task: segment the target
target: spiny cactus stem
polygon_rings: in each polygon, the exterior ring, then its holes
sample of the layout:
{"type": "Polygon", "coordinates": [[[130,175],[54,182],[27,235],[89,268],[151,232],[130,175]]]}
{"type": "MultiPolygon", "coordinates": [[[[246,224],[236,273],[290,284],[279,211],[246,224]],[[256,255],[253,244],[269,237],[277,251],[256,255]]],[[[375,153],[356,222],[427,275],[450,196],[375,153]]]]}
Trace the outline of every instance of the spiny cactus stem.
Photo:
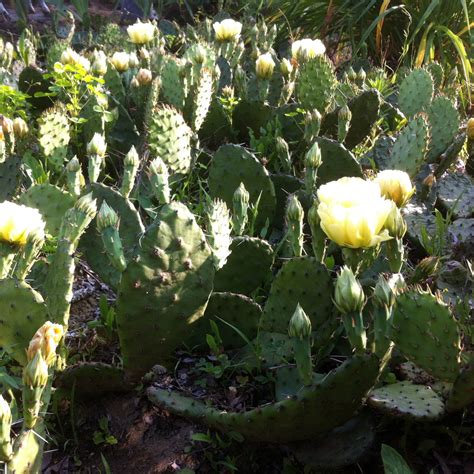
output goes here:
{"type": "Polygon", "coordinates": [[[268,80],[258,80],[258,90],[259,98],[261,102],[265,102],[268,96],[270,84],[268,80]]]}
{"type": "Polygon", "coordinates": [[[10,271],[12,263],[16,254],[16,250],[14,246],[8,243],[4,242],[0,242],[0,279],[3,279],[7,277],[10,271]]]}
{"type": "Polygon", "coordinates": [[[404,259],[404,252],[403,239],[395,238],[386,242],[386,252],[388,259],[391,272],[395,273],[399,273],[403,265],[404,259]]]}
{"type": "Polygon", "coordinates": [[[362,354],[365,352],[367,340],[365,328],[364,326],[362,312],[348,312],[350,313],[343,314],[342,317],[343,322],[349,341],[357,354],[362,354]]]}

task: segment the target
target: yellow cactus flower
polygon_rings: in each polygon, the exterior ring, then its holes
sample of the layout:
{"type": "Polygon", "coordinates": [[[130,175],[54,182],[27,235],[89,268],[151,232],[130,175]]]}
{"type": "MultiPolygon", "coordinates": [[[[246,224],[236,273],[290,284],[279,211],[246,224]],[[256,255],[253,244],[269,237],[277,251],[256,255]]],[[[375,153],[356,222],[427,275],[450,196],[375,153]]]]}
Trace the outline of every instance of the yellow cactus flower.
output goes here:
{"type": "Polygon", "coordinates": [[[313,40],[309,38],[305,38],[300,40],[294,41],[291,46],[292,57],[295,59],[310,59],[320,55],[324,54],[326,50],[325,46],[320,39],[313,40]]]}
{"type": "Polygon", "coordinates": [[[374,180],[380,187],[382,195],[396,203],[398,207],[403,207],[411,197],[415,191],[415,189],[411,182],[409,175],[406,172],[398,170],[385,170],[378,173],[374,180]]]}
{"type": "Polygon", "coordinates": [[[466,128],[467,132],[467,136],[470,141],[474,140],[474,117],[472,117],[468,119],[466,128]]]}
{"type": "Polygon", "coordinates": [[[135,44],[144,44],[149,42],[155,37],[156,27],[151,23],[147,22],[143,23],[139,21],[132,25],[127,28],[127,32],[129,36],[131,42],[135,44]]]}
{"type": "Polygon", "coordinates": [[[256,62],[256,74],[259,79],[264,80],[269,80],[272,76],[275,67],[275,63],[270,53],[266,53],[259,56],[256,62]]]}
{"type": "Polygon", "coordinates": [[[110,61],[117,71],[122,72],[126,71],[129,67],[129,57],[128,53],[124,52],[115,52],[110,60],[110,61]]]}
{"type": "Polygon", "coordinates": [[[60,58],[60,62],[65,65],[67,64],[76,65],[81,65],[86,71],[90,71],[90,61],[76,52],[72,48],[68,48],[64,50],[60,58]]]}
{"type": "Polygon", "coordinates": [[[238,22],[231,19],[225,19],[224,21],[213,23],[213,28],[215,32],[215,36],[217,40],[222,42],[226,41],[228,42],[232,41],[236,41],[240,36],[242,28],[242,23],[238,22]]]}
{"type": "Polygon", "coordinates": [[[350,178],[346,177],[321,186],[317,193],[319,201],[318,214],[321,220],[320,226],[329,238],[343,247],[356,248],[367,248],[375,246],[384,241],[391,239],[387,230],[383,228],[386,220],[392,208],[392,202],[383,198],[380,193],[380,189],[376,183],[357,178],[350,178]]]}
{"type": "Polygon", "coordinates": [[[32,360],[39,351],[47,363],[50,364],[54,359],[57,346],[62,338],[64,333],[62,325],[54,324],[49,321],[47,321],[39,328],[31,340],[27,352],[27,356],[28,360],[32,360]]]}
{"type": "Polygon", "coordinates": [[[19,205],[5,200],[3,203],[0,203],[0,241],[21,245],[25,244],[29,235],[34,232],[39,234],[40,238],[44,238],[44,230],[45,224],[40,213],[37,209],[31,208],[23,205],[19,205]]]}

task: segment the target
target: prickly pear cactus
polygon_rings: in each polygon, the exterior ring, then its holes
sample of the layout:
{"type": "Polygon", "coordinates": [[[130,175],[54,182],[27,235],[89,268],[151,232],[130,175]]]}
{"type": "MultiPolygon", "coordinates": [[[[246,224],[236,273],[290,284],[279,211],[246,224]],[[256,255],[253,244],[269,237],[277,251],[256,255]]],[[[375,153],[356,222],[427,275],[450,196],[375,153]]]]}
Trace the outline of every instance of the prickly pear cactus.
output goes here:
{"type": "Polygon", "coordinates": [[[0,202],[11,199],[15,194],[20,184],[21,170],[21,158],[15,154],[6,158],[4,162],[0,164],[0,202]]]}
{"type": "Polygon", "coordinates": [[[220,292],[231,292],[248,295],[262,284],[269,275],[273,259],[273,249],[266,241],[256,238],[246,236],[234,238],[230,247],[231,253],[228,258],[226,264],[215,274],[214,290],[220,292]]]}
{"type": "Polygon", "coordinates": [[[444,176],[438,181],[436,189],[437,194],[440,204],[446,209],[451,212],[453,216],[466,218],[471,217],[474,213],[474,179],[463,173],[449,173],[444,176]]]}
{"type": "Polygon", "coordinates": [[[471,363],[462,368],[455,381],[449,394],[447,401],[447,411],[455,411],[460,410],[470,405],[474,400],[474,365],[471,360],[471,363]]]}
{"type": "Polygon", "coordinates": [[[188,123],[190,123],[193,131],[198,132],[204,122],[205,119],[211,104],[213,92],[213,75],[211,69],[203,68],[199,71],[199,75],[196,80],[196,83],[191,86],[186,102],[185,114],[188,118],[188,123]]]}
{"type": "Polygon", "coordinates": [[[262,313],[261,307],[251,299],[243,295],[227,292],[216,292],[211,295],[203,317],[198,320],[193,326],[192,336],[187,342],[187,346],[192,347],[202,345],[206,340],[206,334],[213,334],[210,325],[210,321],[214,321],[219,329],[219,334],[222,340],[223,346],[226,350],[236,349],[246,345],[246,341],[234,328],[241,332],[249,340],[253,340],[257,335],[258,324],[262,313]],[[223,320],[229,324],[226,324],[219,319],[223,320]]]}
{"type": "Polygon", "coordinates": [[[450,225],[448,230],[450,235],[453,240],[453,245],[452,250],[466,259],[474,259],[474,218],[467,218],[465,219],[457,219],[450,225]]]}
{"type": "Polygon", "coordinates": [[[212,254],[202,231],[197,224],[193,215],[183,203],[171,203],[160,210],[154,223],[148,228],[140,242],[136,258],[129,264],[122,277],[118,295],[117,312],[117,329],[119,335],[125,369],[132,375],[142,375],[155,364],[168,364],[172,358],[172,353],[192,331],[192,324],[203,315],[212,289],[214,274],[212,254]]]}
{"type": "MultiPolygon", "coordinates": [[[[353,148],[364,140],[370,133],[375,123],[379,118],[380,107],[382,99],[379,92],[374,89],[364,91],[357,96],[348,101],[347,105],[352,114],[349,130],[343,144],[349,149],[353,148]]],[[[337,138],[337,130],[338,114],[339,108],[329,113],[324,118],[321,127],[321,133],[329,136],[332,138],[337,138]]]]}
{"type": "MultiPolygon", "coordinates": [[[[104,201],[120,216],[119,232],[125,253],[127,259],[131,258],[135,250],[136,245],[144,231],[144,228],[139,214],[129,200],[113,189],[99,183],[93,183],[85,190],[85,194],[92,192],[93,196],[97,201],[98,209],[104,201]]],[[[97,273],[106,284],[111,285],[115,290],[119,286],[121,275],[110,263],[105,251],[102,239],[96,225],[90,225],[80,241],[80,249],[91,268],[97,273]]]]}
{"type": "Polygon", "coordinates": [[[192,132],[180,113],[175,108],[164,105],[159,105],[152,112],[148,126],[148,144],[152,157],[160,157],[166,164],[170,173],[175,174],[187,174],[191,169],[192,162],[191,149],[191,140],[192,132]]]}
{"type": "Polygon", "coordinates": [[[273,442],[288,442],[309,439],[320,433],[326,432],[348,420],[361,405],[364,397],[374,384],[379,374],[379,361],[375,354],[351,357],[345,363],[328,373],[323,379],[303,388],[292,398],[239,413],[231,413],[207,406],[204,402],[196,400],[175,392],[153,387],[149,388],[147,393],[150,400],[158,406],[178,415],[193,419],[221,431],[237,431],[250,440],[273,442]]]}
{"type": "Polygon", "coordinates": [[[368,404],[376,410],[389,415],[417,420],[432,421],[438,419],[444,415],[445,411],[445,405],[442,399],[431,387],[422,385],[416,385],[408,381],[402,381],[375,389],[371,393],[368,399],[368,404]]]}
{"type": "Polygon", "coordinates": [[[433,80],[429,72],[424,69],[419,68],[411,71],[403,80],[400,85],[398,101],[400,110],[408,117],[412,117],[418,113],[427,109],[431,102],[434,90],[433,80]]]}
{"type": "Polygon", "coordinates": [[[438,90],[442,87],[444,80],[444,71],[442,66],[437,62],[429,62],[425,67],[425,69],[429,72],[432,77],[434,85],[434,90],[438,90]]]}
{"type": "Polygon", "coordinates": [[[452,382],[456,379],[460,366],[460,336],[457,323],[447,306],[435,295],[414,290],[398,295],[393,312],[393,318],[391,326],[391,337],[402,353],[419,366],[434,376],[444,381],[452,382]]]}
{"type": "Polygon", "coordinates": [[[60,106],[55,106],[43,112],[38,121],[38,136],[40,145],[47,162],[51,164],[56,171],[61,170],[67,155],[67,149],[70,139],[69,123],[66,112],[60,106]]]}
{"type": "Polygon", "coordinates": [[[428,128],[425,119],[420,116],[409,122],[407,126],[403,129],[397,138],[393,146],[388,164],[386,165],[391,169],[395,169],[405,171],[412,177],[416,175],[424,162],[426,150],[426,145],[428,141],[428,128]]]}
{"type": "Polygon", "coordinates": [[[343,145],[336,141],[323,137],[317,137],[315,141],[319,144],[322,158],[322,163],[318,170],[318,176],[317,183],[320,185],[340,178],[346,176],[362,177],[363,175],[361,167],[352,153],[348,150],[343,145]]]}
{"type": "Polygon", "coordinates": [[[332,103],[337,83],[337,81],[331,61],[324,55],[319,55],[307,61],[302,65],[299,72],[299,77],[296,86],[296,92],[297,98],[300,103],[305,109],[310,110],[316,109],[322,113],[326,112],[332,103]]]}
{"type": "Polygon", "coordinates": [[[451,100],[443,96],[437,96],[432,102],[427,111],[430,130],[430,141],[427,154],[427,158],[431,163],[438,158],[447,148],[451,144],[459,130],[460,124],[460,119],[457,111],[451,100]]]}
{"type": "Polygon", "coordinates": [[[163,101],[179,110],[183,110],[185,105],[187,90],[187,82],[185,76],[184,66],[180,62],[180,61],[170,56],[164,56],[160,75],[161,83],[160,95],[163,101]]]}
{"type": "Polygon", "coordinates": [[[76,199],[72,194],[48,183],[34,185],[19,197],[19,202],[24,205],[38,209],[46,225],[45,228],[46,232],[54,236],[58,235],[62,220],[67,210],[74,206],[76,199]]]}
{"type": "Polygon", "coordinates": [[[21,364],[26,364],[26,350],[31,339],[37,330],[47,319],[47,310],[42,296],[23,281],[18,281],[11,279],[0,280],[0,347],[21,364]]]}
{"type": "Polygon", "coordinates": [[[208,184],[211,197],[223,199],[231,210],[235,190],[243,183],[250,195],[250,205],[256,205],[258,200],[258,213],[256,221],[256,230],[258,231],[265,225],[266,221],[271,222],[275,211],[276,202],[275,191],[268,172],[255,156],[244,148],[237,145],[223,145],[216,151],[210,166],[208,184]]]}
{"type": "Polygon", "coordinates": [[[325,266],[321,264],[311,257],[292,258],[285,263],[273,281],[268,299],[265,306],[261,322],[261,330],[271,332],[288,333],[288,325],[298,303],[300,304],[311,321],[313,330],[318,338],[321,327],[325,322],[333,317],[333,287],[332,280],[325,266]]]}

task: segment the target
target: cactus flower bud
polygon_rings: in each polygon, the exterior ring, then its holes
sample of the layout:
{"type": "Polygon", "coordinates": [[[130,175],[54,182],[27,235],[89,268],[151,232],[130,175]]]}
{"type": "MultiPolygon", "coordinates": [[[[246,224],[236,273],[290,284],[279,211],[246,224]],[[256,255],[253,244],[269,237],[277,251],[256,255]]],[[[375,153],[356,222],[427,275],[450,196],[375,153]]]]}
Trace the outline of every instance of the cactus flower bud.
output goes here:
{"type": "Polygon", "coordinates": [[[129,57],[128,53],[124,52],[115,52],[110,60],[111,64],[115,67],[116,70],[120,72],[124,72],[129,69],[129,57]]]}
{"type": "Polygon", "coordinates": [[[374,298],[377,304],[381,306],[385,306],[389,308],[393,306],[395,303],[396,294],[391,286],[388,282],[383,275],[379,275],[379,277],[374,289],[374,298]]]}
{"type": "Polygon", "coordinates": [[[365,303],[365,295],[361,285],[350,268],[346,266],[344,266],[339,274],[336,282],[335,295],[335,303],[337,308],[342,314],[346,314],[354,312],[360,313],[365,303]]]}
{"type": "Polygon", "coordinates": [[[143,69],[143,68],[138,71],[136,78],[140,86],[144,86],[150,84],[152,81],[152,74],[150,70],[148,69],[143,69]]]}
{"type": "Polygon", "coordinates": [[[341,107],[338,113],[338,118],[339,120],[350,121],[352,117],[352,113],[346,103],[343,107],[341,107]]]}
{"type": "Polygon", "coordinates": [[[304,118],[304,137],[307,142],[313,142],[318,135],[320,131],[321,121],[322,121],[322,117],[320,113],[316,108],[311,111],[307,112],[304,118]]]}
{"type": "Polygon", "coordinates": [[[291,172],[292,163],[288,143],[284,139],[284,138],[280,136],[276,138],[276,142],[275,146],[276,150],[282,169],[287,172],[291,172]]]}
{"type": "Polygon", "coordinates": [[[93,192],[83,196],[77,200],[73,208],[76,209],[88,216],[92,218],[96,215],[97,211],[97,203],[96,199],[93,199],[93,192]]]}
{"type": "Polygon", "coordinates": [[[47,321],[38,329],[29,344],[27,352],[27,357],[30,361],[35,357],[36,353],[41,352],[42,356],[47,364],[51,364],[54,360],[57,346],[62,338],[64,333],[62,325],[54,324],[49,321],[47,321]]]}
{"type": "Polygon", "coordinates": [[[127,31],[129,38],[132,43],[141,45],[150,42],[154,37],[156,32],[156,28],[154,24],[147,22],[143,23],[139,21],[138,22],[128,27],[127,31]]]}
{"type": "Polygon", "coordinates": [[[291,63],[288,59],[285,58],[281,60],[280,66],[280,70],[283,76],[287,77],[291,74],[293,70],[293,66],[291,63]]]}
{"type": "Polygon", "coordinates": [[[119,223],[119,219],[117,213],[109,206],[105,200],[104,200],[96,217],[97,223],[97,228],[100,232],[107,227],[118,228],[119,223]]]}
{"type": "Polygon", "coordinates": [[[148,170],[148,174],[150,181],[152,185],[155,196],[160,203],[161,204],[165,204],[170,202],[170,193],[171,193],[169,185],[169,173],[165,163],[159,156],[149,163],[148,170]]]}
{"type": "Polygon", "coordinates": [[[402,239],[406,233],[407,227],[406,223],[398,207],[393,202],[392,208],[388,215],[384,225],[384,228],[388,230],[390,236],[398,239],[402,239]]]}
{"type": "Polygon", "coordinates": [[[403,207],[415,192],[415,188],[412,184],[409,176],[406,172],[398,170],[385,170],[379,172],[373,181],[379,185],[382,195],[395,202],[398,207],[403,207]]]}
{"type": "Polygon", "coordinates": [[[242,28],[242,24],[238,22],[231,19],[226,19],[222,21],[213,23],[213,27],[215,34],[216,40],[220,42],[234,42],[239,39],[242,28]]]}
{"type": "Polygon", "coordinates": [[[356,81],[359,85],[363,85],[365,83],[366,77],[366,73],[364,69],[362,68],[360,68],[359,72],[358,72],[356,77],[356,81]]]}
{"type": "Polygon", "coordinates": [[[67,172],[76,173],[81,169],[80,163],[76,155],[67,163],[66,168],[67,172]]]}
{"type": "Polygon", "coordinates": [[[349,81],[353,82],[355,81],[357,77],[357,73],[355,71],[352,66],[350,66],[347,71],[347,74],[349,81]]]}
{"type": "Polygon", "coordinates": [[[427,175],[425,179],[423,180],[422,184],[427,187],[430,188],[436,183],[436,179],[435,175],[431,173],[432,174],[427,175]]]}
{"type": "Polygon", "coordinates": [[[326,50],[325,46],[322,41],[318,39],[314,40],[307,38],[295,41],[294,41],[291,46],[292,57],[297,60],[305,60],[313,58],[319,55],[323,55],[326,50]]]}
{"type": "Polygon", "coordinates": [[[124,197],[128,197],[132,190],[134,185],[137,172],[140,164],[140,160],[137,152],[134,146],[132,146],[127,154],[124,159],[124,170],[121,187],[121,192],[124,197]]]}
{"type": "Polygon", "coordinates": [[[21,138],[25,137],[28,133],[29,129],[27,124],[24,119],[20,118],[22,117],[18,117],[13,120],[13,129],[14,133],[17,137],[21,138]]]}
{"type": "Polygon", "coordinates": [[[43,387],[47,384],[48,378],[48,365],[42,355],[41,351],[38,351],[32,359],[28,363],[25,367],[23,373],[23,382],[25,386],[32,387],[43,387]]]}
{"type": "Polygon", "coordinates": [[[140,64],[139,58],[135,52],[131,52],[130,54],[129,52],[129,58],[128,65],[129,63],[129,68],[138,68],[140,64]]]}
{"type": "Polygon", "coordinates": [[[305,165],[306,167],[317,168],[321,165],[322,161],[321,151],[318,143],[316,142],[315,142],[308,151],[305,156],[305,165]]]}
{"type": "Polygon", "coordinates": [[[474,139],[474,117],[472,117],[468,119],[466,127],[467,136],[468,140],[473,141],[474,139]]]}
{"type": "Polygon", "coordinates": [[[95,50],[92,57],[92,62],[91,69],[92,73],[98,76],[103,76],[106,74],[108,66],[107,65],[107,58],[104,52],[100,50],[95,50]]]}
{"type": "Polygon", "coordinates": [[[302,219],[304,214],[303,208],[298,198],[294,193],[288,199],[287,207],[286,212],[287,217],[289,220],[298,221],[302,219]]]}
{"type": "Polygon", "coordinates": [[[233,208],[232,223],[233,229],[236,235],[241,235],[244,233],[248,218],[249,199],[250,197],[249,193],[242,182],[239,186],[236,190],[233,195],[233,208]]]}
{"type": "Polygon", "coordinates": [[[7,117],[3,115],[0,115],[0,127],[2,127],[4,133],[11,134],[13,131],[13,121],[7,117]]]}
{"type": "Polygon", "coordinates": [[[287,237],[292,249],[294,256],[298,257],[302,255],[304,239],[303,228],[304,210],[299,200],[295,194],[293,194],[288,198],[288,202],[286,210],[286,217],[288,229],[287,230],[287,237]]]}
{"type": "Polygon", "coordinates": [[[311,321],[299,303],[298,303],[295,311],[290,319],[288,329],[288,333],[290,337],[296,337],[300,339],[308,338],[311,334],[312,330],[312,326],[311,321]]]}
{"type": "Polygon", "coordinates": [[[256,71],[257,77],[261,80],[269,80],[272,76],[275,67],[275,63],[270,53],[266,53],[261,55],[260,55],[256,61],[256,71]]]}
{"type": "Polygon", "coordinates": [[[62,52],[60,59],[60,62],[65,65],[68,64],[77,64],[79,61],[79,57],[80,55],[71,48],[69,47],[62,52]]]}
{"type": "Polygon", "coordinates": [[[104,136],[96,132],[93,137],[87,146],[87,151],[88,155],[96,155],[101,157],[105,156],[107,145],[104,136]]]}

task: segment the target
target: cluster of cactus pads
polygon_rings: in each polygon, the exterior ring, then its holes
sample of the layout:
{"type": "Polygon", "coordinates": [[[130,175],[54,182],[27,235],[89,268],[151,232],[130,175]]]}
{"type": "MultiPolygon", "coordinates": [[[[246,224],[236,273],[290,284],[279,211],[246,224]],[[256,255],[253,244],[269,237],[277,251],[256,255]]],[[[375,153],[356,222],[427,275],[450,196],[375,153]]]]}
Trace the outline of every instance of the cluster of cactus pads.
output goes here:
{"type": "MultiPolygon", "coordinates": [[[[27,364],[25,349],[37,329],[47,320],[62,325],[67,332],[76,251],[116,294],[116,324],[123,364],[120,368],[91,363],[68,368],[59,377],[58,386],[65,388],[109,376],[117,388],[129,387],[156,365],[173,368],[176,350],[184,344],[202,350],[212,323],[219,328],[224,350],[237,350],[237,359],[256,370],[274,374],[274,401],[242,412],[227,412],[158,385],[147,388],[149,400],[173,413],[194,419],[220,431],[236,431],[253,440],[279,442],[307,440],[345,424],[365,405],[385,414],[432,421],[474,402],[473,358],[462,351],[462,328],[444,294],[402,284],[390,303],[376,303],[376,276],[391,272],[384,252],[358,276],[370,301],[359,314],[365,339],[363,346],[357,344],[334,302],[334,262],[341,263],[341,250],[327,242],[318,222],[316,192],[320,185],[345,177],[363,177],[373,171],[392,169],[405,171],[417,185],[417,195],[404,211],[412,244],[422,246],[423,230],[433,223],[434,202],[453,217],[446,241],[453,262],[461,249],[472,258],[474,184],[470,175],[450,172],[466,140],[458,109],[439,65],[408,70],[388,97],[375,88],[375,71],[336,70],[326,54],[279,59],[272,47],[275,33],[258,24],[249,34],[253,52],[247,51],[239,38],[223,41],[213,38],[207,21],[180,36],[182,54],[176,55],[161,33],[125,72],[114,68],[111,48],[95,88],[76,71],[81,103],[46,104],[29,95],[32,123],[21,133],[10,132],[4,120],[0,161],[0,197],[38,209],[57,248],[51,259],[21,264],[22,253],[0,281],[0,347],[21,365],[27,364]],[[444,392],[406,380],[388,386],[379,381],[394,348],[444,386],[444,392]],[[255,57],[268,52],[274,63],[265,77],[255,66],[255,57]],[[328,355],[339,354],[338,363],[328,368],[328,355]],[[27,150],[33,142],[39,158],[27,150]]],[[[39,460],[41,448],[31,430],[24,429],[13,444],[14,453],[2,456],[12,472],[27,472],[39,460]]],[[[54,80],[35,65],[18,61],[2,66],[0,73],[26,92],[34,85],[46,92],[54,80]],[[22,69],[19,80],[12,69],[14,63],[22,69]]],[[[439,280],[438,289],[473,285],[471,268],[471,274],[455,286],[452,273],[439,280]]],[[[61,40],[50,52],[59,57],[68,44],[61,40]]],[[[7,434],[0,430],[0,449],[7,434]]]]}

